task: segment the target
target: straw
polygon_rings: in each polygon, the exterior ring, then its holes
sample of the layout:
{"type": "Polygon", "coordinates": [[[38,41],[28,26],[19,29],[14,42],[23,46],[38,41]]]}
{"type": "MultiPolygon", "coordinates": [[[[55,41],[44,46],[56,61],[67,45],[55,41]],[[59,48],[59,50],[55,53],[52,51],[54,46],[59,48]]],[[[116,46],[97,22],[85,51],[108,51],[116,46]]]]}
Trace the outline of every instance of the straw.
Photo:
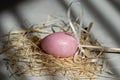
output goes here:
{"type": "MultiPolygon", "coordinates": [[[[8,41],[7,39],[7,43],[4,43],[5,46],[3,50],[5,54],[5,51],[7,56],[4,60],[8,63],[6,65],[10,71],[11,76],[16,75],[22,76],[23,75],[32,73],[34,76],[54,76],[58,74],[56,73],[60,73],[65,76],[70,75],[71,75],[71,79],[77,77],[79,77],[79,79],[84,78],[93,78],[97,77],[97,75],[101,70],[101,65],[104,65],[101,61],[97,60],[98,58],[102,56],[103,52],[102,53],[101,49],[106,50],[105,48],[97,44],[99,43],[94,41],[91,37],[91,36],[90,32],[86,32],[91,30],[88,30],[82,29],[81,34],[81,39],[80,43],[86,53],[87,57],[84,55],[78,54],[76,58],[76,60],[80,62],[81,63],[75,63],[74,60],[74,55],[70,57],[66,58],[57,58],[51,55],[46,54],[39,46],[41,39],[40,34],[41,36],[45,33],[43,32],[48,32],[49,34],[49,31],[40,28],[35,26],[34,28],[27,30],[22,30],[18,31],[10,32],[10,35],[8,34],[5,35],[10,37],[8,41]],[[92,49],[96,50],[96,49],[100,50],[98,52],[94,51],[91,52],[91,48],[92,49]],[[93,42],[94,44],[94,45],[90,43],[93,42]],[[99,54],[99,57],[96,57],[98,56],[99,54]],[[11,70],[12,68],[13,72],[11,70]],[[87,45],[90,44],[92,45],[87,45]],[[12,49],[12,54],[11,52],[12,49]],[[83,57],[78,57],[81,56],[83,57]],[[32,30],[32,34],[31,32],[32,30]],[[97,61],[95,61],[96,59],[97,61]],[[47,73],[44,73],[45,72],[47,73]]],[[[71,30],[70,30],[66,32],[71,32],[71,30]]],[[[78,24],[76,23],[75,25],[77,26],[78,24]]],[[[4,35],[3,39],[5,37],[4,35]]],[[[107,49],[108,51],[108,48],[107,49]]],[[[111,51],[111,48],[110,49],[111,51]]]]}

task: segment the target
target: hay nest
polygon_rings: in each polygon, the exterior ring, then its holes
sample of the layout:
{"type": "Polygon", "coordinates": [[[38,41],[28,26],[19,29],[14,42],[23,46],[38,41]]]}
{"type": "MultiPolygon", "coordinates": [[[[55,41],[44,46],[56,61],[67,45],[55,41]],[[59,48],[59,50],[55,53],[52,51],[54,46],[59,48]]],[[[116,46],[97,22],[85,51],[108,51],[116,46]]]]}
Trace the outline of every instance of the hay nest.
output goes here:
{"type": "MultiPolygon", "coordinates": [[[[103,65],[104,67],[103,60],[99,58],[105,57],[102,54],[104,50],[101,48],[94,48],[86,47],[86,45],[93,46],[101,46],[100,43],[97,42],[97,40],[93,39],[91,34],[90,32],[91,26],[92,28],[92,23],[89,24],[88,28],[82,28],[81,34],[80,37],[80,43],[83,47],[86,53],[85,55],[83,54],[78,54],[76,58],[77,62],[81,62],[79,63],[74,62],[74,55],[70,57],[66,58],[57,58],[51,55],[45,53],[39,46],[41,41],[43,37],[44,36],[54,32],[55,31],[54,29],[55,27],[60,29],[62,31],[67,32],[71,32],[71,29],[70,29],[68,24],[54,24],[54,28],[49,25],[41,24],[43,25],[38,25],[34,26],[27,30],[23,30],[15,31],[9,33],[3,36],[5,36],[6,40],[2,41],[4,42],[4,46],[2,52],[3,54],[5,51],[6,56],[7,57],[3,59],[6,61],[7,70],[8,69],[10,73],[10,76],[16,75],[18,76],[22,76],[27,74],[31,74],[34,76],[55,76],[58,74],[60,74],[64,76],[69,75],[70,80],[80,80],[84,78],[88,78],[91,79],[95,78],[99,75],[100,75],[103,70],[103,65]],[[48,29],[49,28],[51,29],[48,29]]],[[[78,24],[74,22],[74,25],[78,26],[78,24]]]]}

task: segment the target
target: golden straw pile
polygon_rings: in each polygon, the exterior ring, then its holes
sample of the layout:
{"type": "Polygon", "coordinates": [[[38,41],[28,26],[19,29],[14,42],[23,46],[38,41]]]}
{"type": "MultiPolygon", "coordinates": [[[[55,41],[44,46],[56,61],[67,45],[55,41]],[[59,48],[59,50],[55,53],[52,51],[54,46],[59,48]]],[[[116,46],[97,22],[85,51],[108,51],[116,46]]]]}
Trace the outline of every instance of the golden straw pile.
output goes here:
{"type": "MultiPolygon", "coordinates": [[[[56,58],[43,52],[43,51],[40,47],[40,42],[42,38],[42,35],[46,35],[52,33],[53,30],[47,30],[45,29],[45,25],[39,26],[34,26],[31,28],[27,30],[23,30],[15,31],[9,33],[5,35],[6,41],[4,41],[4,45],[3,52],[5,52],[6,56],[6,57],[4,60],[6,61],[6,65],[8,69],[11,74],[10,76],[19,75],[17,76],[22,76],[28,74],[33,74],[33,76],[56,76],[58,73],[64,76],[68,75],[72,75],[68,78],[71,78],[71,80],[80,80],[84,78],[92,79],[97,77],[103,70],[103,65],[104,67],[103,60],[99,58],[104,57],[102,54],[103,52],[102,48],[96,49],[94,47],[94,49],[87,47],[84,46],[86,45],[95,46],[99,46],[101,45],[97,42],[98,41],[93,39],[91,34],[90,32],[91,26],[92,28],[92,24],[91,22],[87,29],[82,29],[81,36],[80,44],[82,45],[86,53],[85,55],[79,54],[77,56],[77,61],[81,63],[75,63],[73,60],[73,56],[66,58],[56,58]]],[[[69,27],[61,28],[61,26],[59,25],[56,24],[62,31],[71,32],[71,30],[69,27]]],[[[75,26],[79,25],[76,23],[74,23],[75,26]]],[[[67,25],[62,25],[62,26],[66,26],[67,25]]]]}

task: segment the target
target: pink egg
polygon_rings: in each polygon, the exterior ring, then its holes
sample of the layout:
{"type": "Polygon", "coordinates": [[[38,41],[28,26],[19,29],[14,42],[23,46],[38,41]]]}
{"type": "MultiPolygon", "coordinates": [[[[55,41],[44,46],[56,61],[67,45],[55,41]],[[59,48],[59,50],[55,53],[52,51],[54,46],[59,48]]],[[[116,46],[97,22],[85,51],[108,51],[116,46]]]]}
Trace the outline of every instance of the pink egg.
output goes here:
{"type": "Polygon", "coordinates": [[[70,33],[62,32],[55,32],[57,33],[53,33],[49,35],[44,38],[43,39],[41,42],[41,48],[47,53],[56,57],[63,57],[63,58],[71,56],[75,53],[78,47],[78,45],[77,41],[70,33]]]}

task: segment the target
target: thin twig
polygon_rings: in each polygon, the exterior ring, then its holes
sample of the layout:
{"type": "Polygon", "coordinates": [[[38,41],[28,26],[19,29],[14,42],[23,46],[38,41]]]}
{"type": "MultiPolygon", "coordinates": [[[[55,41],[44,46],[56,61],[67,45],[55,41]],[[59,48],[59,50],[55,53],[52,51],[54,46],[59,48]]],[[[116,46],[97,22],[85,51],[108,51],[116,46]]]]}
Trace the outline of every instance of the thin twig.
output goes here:
{"type": "Polygon", "coordinates": [[[85,47],[88,48],[101,49],[104,51],[113,52],[120,52],[120,48],[113,48],[101,46],[97,46],[87,45],[80,45],[85,48],[85,47]]]}

